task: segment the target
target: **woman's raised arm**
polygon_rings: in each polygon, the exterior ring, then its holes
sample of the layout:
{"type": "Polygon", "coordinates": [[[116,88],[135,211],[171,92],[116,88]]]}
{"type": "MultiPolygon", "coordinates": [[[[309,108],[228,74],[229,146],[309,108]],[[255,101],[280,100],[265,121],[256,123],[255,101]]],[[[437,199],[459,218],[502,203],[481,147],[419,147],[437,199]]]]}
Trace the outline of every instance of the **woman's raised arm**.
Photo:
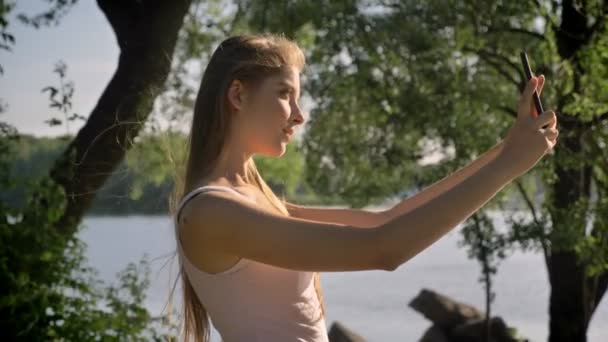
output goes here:
{"type": "Polygon", "coordinates": [[[294,218],[264,211],[254,204],[237,196],[223,192],[209,192],[199,195],[185,205],[179,223],[179,238],[188,257],[196,263],[198,251],[202,248],[213,248],[226,253],[285,268],[308,271],[348,271],[381,269],[392,270],[423,250],[480,208],[508,183],[528,170],[553,148],[557,137],[556,118],[554,112],[546,112],[536,118],[530,116],[531,98],[536,79],[532,79],[522,97],[518,118],[498,156],[479,169],[467,179],[428,202],[375,228],[360,229],[347,225],[294,218]],[[550,128],[541,130],[547,123],[550,128]]]}

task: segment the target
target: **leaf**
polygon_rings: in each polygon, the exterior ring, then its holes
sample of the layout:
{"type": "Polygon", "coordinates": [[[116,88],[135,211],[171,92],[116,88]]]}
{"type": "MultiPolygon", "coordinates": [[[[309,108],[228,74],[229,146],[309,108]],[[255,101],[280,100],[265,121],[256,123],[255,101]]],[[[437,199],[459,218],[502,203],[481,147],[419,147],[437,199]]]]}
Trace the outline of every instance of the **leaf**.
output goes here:
{"type": "Polygon", "coordinates": [[[44,88],[40,91],[43,93],[48,91],[50,93],[50,97],[51,99],[55,97],[58,92],[57,88],[50,86],[48,86],[44,88]]]}
{"type": "Polygon", "coordinates": [[[15,41],[14,36],[11,34],[4,32],[3,31],[2,36],[3,40],[8,42],[14,45],[15,41]]]}
{"type": "Polygon", "coordinates": [[[40,257],[40,260],[46,262],[51,260],[53,256],[52,252],[46,251],[45,252],[44,251],[40,257]]]}
{"type": "Polygon", "coordinates": [[[85,121],[86,119],[87,118],[76,113],[74,113],[69,117],[68,118],[69,121],[73,121],[77,119],[79,119],[85,121]]]}
{"type": "Polygon", "coordinates": [[[59,119],[55,118],[52,118],[48,120],[43,121],[46,123],[50,126],[55,126],[63,124],[61,123],[63,122],[59,119]]]}

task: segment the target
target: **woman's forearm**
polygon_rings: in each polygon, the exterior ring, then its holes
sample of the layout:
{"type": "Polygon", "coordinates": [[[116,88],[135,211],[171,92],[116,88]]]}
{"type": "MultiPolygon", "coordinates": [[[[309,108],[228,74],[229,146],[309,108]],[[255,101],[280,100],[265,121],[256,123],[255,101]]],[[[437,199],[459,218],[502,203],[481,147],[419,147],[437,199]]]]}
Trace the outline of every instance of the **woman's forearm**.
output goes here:
{"type": "Polygon", "coordinates": [[[306,219],[327,222],[332,222],[350,225],[354,227],[371,228],[377,227],[387,222],[396,217],[410,211],[431,200],[468,177],[497,156],[503,143],[500,143],[484,153],[474,161],[443,179],[426,188],[422,191],[411,197],[404,200],[387,210],[377,211],[372,211],[361,209],[353,209],[335,208],[303,206],[294,204],[287,202],[286,206],[291,216],[306,219]]]}
{"type": "Polygon", "coordinates": [[[413,196],[402,201],[382,213],[385,223],[416,208],[424,204],[458,184],[470,176],[496,157],[500,151],[503,143],[501,142],[485,152],[475,160],[467,165],[419,192],[413,196]]]}
{"type": "Polygon", "coordinates": [[[404,214],[400,215],[379,227],[380,240],[378,247],[387,259],[386,263],[394,269],[426,248],[482,207],[506,185],[516,177],[516,172],[510,170],[511,166],[500,158],[495,158],[480,168],[469,177],[431,200],[404,214]]]}

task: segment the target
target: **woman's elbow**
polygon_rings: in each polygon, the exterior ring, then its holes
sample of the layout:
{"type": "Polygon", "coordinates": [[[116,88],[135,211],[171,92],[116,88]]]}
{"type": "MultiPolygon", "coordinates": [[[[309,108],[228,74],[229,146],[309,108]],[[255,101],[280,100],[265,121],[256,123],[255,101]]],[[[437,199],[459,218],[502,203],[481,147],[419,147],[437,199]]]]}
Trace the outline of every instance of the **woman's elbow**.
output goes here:
{"type": "Polygon", "coordinates": [[[385,230],[386,225],[384,224],[374,228],[377,232],[375,241],[373,243],[375,249],[371,252],[375,257],[376,263],[376,269],[380,270],[389,271],[393,271],[401,264],[397,262],[397,258],[395,257],[395,253],[390,249],[391,243],[387,239],[386,228],[385,230]]]}

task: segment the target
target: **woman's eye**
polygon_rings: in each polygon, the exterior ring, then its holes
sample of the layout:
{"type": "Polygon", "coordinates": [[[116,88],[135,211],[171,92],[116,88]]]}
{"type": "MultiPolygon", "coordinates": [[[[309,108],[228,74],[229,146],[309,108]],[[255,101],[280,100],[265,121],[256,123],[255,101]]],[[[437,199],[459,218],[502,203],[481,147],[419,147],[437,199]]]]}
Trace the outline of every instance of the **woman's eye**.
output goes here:
{"type": "Polygon", "coordinates": [[[290,94],[290,91],[288,90],[284,90],[280,92],[280,96],[286,98],[288,98],[290,94]]]}

